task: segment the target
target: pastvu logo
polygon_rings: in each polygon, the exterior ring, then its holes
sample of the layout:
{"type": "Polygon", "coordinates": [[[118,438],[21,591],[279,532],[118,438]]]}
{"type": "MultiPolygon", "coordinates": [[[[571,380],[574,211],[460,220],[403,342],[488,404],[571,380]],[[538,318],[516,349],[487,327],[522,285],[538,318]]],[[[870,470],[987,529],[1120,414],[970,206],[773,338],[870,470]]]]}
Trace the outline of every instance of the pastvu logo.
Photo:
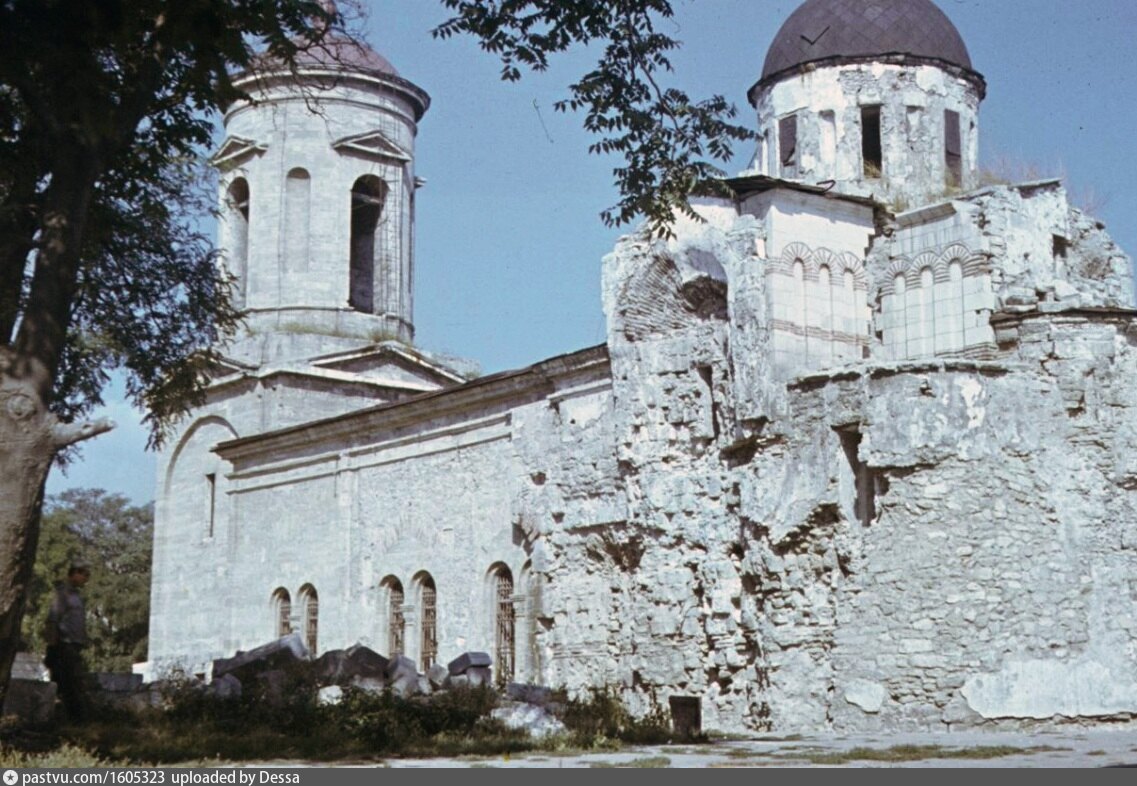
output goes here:
{"type": "Polygon", "coordinates": [[[14,786],[20,777],[16,771],[9,769],[4,771],[3,778],[4,783],[7,786],[14,786]]]}

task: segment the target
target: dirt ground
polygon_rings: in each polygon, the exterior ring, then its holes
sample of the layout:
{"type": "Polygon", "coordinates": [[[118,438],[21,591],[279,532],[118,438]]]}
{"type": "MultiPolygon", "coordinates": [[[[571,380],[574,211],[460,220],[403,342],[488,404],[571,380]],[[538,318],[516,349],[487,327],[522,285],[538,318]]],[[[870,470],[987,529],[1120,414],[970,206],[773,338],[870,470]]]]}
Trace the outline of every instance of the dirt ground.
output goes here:
{"type": "MultiPolygon", "coordinates": [[[[816,735],[781,737],[772,736],[698,744],[630,747],[617,752],[559,755],[541,752],[507,756],[424,759],[390,759],[380,765],[344,763],[336,766],[385,766],[401,768],[467,767],[472,768],[608,768],[641,768],[896,767],[921,768],[1070,768],[1137,767],[1137,724],[1128,724],[1112,729],[1073,729],[1069,731],[1024,733],[962,732],[942,734],[884,734],[840,737],[816,735]]],[[[305,767],[305,763],[278,761],[246,766],[277,767],[305,767]]]]}

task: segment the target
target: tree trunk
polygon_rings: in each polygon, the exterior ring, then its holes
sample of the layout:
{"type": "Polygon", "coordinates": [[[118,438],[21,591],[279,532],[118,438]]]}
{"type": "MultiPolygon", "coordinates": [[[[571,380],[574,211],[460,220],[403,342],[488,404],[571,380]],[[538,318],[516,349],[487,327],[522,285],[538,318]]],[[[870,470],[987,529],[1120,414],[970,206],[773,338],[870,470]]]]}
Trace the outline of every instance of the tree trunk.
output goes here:
{"type": "Polygon", "coordinates": [[[13,345],[0,346],[0,710],[7,693],[12,664],[20,646],[20,632],[29,581],[33,571],[46,478],[58,450],[114,428],[110,420],[62,425],[49,408],[63,352],[75,293],[82,234],[99,165],[97,156],[84,153],[77,145],[63,147],[52,178],[40,224],[40,240],[27,304],[13,345]]]}
{"type": "Polygon", "coordinates": [[[2,707],[14,658],[20,647],[20,629],[37,547],[45,482],[57,448],[52,434],[56,420],[36,393],[34,387],[19,378],[17,372],[0,356],[0,492],[0,709],[2,707]]]}

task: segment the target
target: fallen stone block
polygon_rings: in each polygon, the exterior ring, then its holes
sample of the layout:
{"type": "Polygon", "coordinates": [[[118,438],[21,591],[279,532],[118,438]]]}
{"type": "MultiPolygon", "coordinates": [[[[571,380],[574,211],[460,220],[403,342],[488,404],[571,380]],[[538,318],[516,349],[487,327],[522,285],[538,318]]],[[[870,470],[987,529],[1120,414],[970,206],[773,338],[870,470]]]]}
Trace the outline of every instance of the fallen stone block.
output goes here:
{"type": "Polygon", "coordinates": [[[564,724],[542,707],[522,702],[510,702],[493,710],[491,716],[500,721],[510,729],[522,729],[528,732],[532,737],[540,738],[566,731],[564,724]]]}
{"type": "Polygon", "coordinates": [[[509,700],[541,706],[547,705],[552,700],[552,692],[550,688],[542,686],[511,682],[506,685],[505,694],[509,700]]]}
{"type": "Polygon", "coordinates": [[[320,689],[317,694],[317,703],[322,706],[337,705],[343,700],[343,689],[337,685],[330,685],[320,689]]]}
{"type": "Polygon", "coordinates": [[[15,657],[10,675],[10,679],[17,679],[46,682],[50,679],[48,671],[42,660],[42,656],[29,652],[18,652],[15,657]]]}
{"type": "Polygon", "coordinates": [[[277,669],[261,672],[255,675],[257,687],[266,703],[273,707],[280,707],[284,705],[287,694],[286,684],[288,675],[282,670],[277,669]]]}
{"type": "Polygon", "coordinates": [[[309,653],[299,633],[293,633],[247,652],[238,652],[233,658],[213,660],[212,675],[214,679],[231,672],[245,683],[259,672],[272,671],[291,664],[309,659],[309,653]]]}
{"type": "Polygon", "coordinates": [[[39,725],[50,723],[53,719],[57,689],[56,683],[37,680],[10,679],[2,710],[1,715],[13,715],[30,724],[39,725]]]}
{"type": "Polygon", "coordinates": [[[361,644],[356,644],[346,649],[347,661],[345,666],[352,676],[371,677],[383,677],[386,673],[389,663],[389,659],[375,651],[361,644]]]}
{"type": "Polygon", "coordinates": [[[350,686],[356,689],[369,694],[382,694],[387,688],[387,682],[383,679],[372,677],[357,677],[351,679],[350,686]]]}
{"type": "Polygon", "coordinates": [[[470,687],[488,686],[492,685],[492,669],[488,666],[472,666],[466,670],[465,675],[468,678],[470,687]]]}
{"type": "Polygon", "coordinates": [[[345,667],[347,660],[346,650],[331,650],[324,653],[313,662],[312,669],[313,675],[319,684],[324,685],[338,684],[352,676],[347,673],[345,667]]]}
{"type": "Polygon", "coordinates": [[[492,666],[492,660],[488,653],[482,652],[466,652],[451,661],[448,665],[449,673],[452,675],[464,674],[470,667],[488,667],[492,666]]]}
{"type": "Polygon", "coordinates": [[[449,671],[447,667],[440,664],[433,664],[427,672],[427,676],[433,688],[437,689],[441,689],[445,687],[449,676],[449,671]]]}
{"type": "Polygon", "coordinates": [[[209,686],[210,694],[215,698],[224,700],[241,698],[243,687],[240,680],[232,674],[226,674],[221,677],[212,681],[209,686]]]}
{"type": "Polygon", "coordinates": [[[398,655],[389,660],[385,672],[385,676],[390,682],[404,675],[413,675],[417,677],[418,673],[414,662],[406,656],[398,655]]]}
{"type": "Polygon", "coordinates": [[[446,682],[446,687],[452,689],[460,689],[470,687],[470,678],[465,674],[460,674],[458,675],[450,675],[446,682]]]}

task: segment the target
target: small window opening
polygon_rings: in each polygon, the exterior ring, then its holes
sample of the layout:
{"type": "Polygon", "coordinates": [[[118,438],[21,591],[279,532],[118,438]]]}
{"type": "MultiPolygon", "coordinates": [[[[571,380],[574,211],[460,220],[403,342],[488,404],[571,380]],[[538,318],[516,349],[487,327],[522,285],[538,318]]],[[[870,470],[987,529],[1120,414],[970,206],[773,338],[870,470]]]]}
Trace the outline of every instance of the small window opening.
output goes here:
{"type": "Polygon", "coordinates": [[[945,110],[945,160],[947,184],[953,187],[958,187],[962,185],[962,139],[959,113],[951,110],[945,110]]]}
{"type": "Polygon", "coordinates": [[[863,171],[866,178],[877,179],[882,176],[883,166],[883,157],[881,127],[881,106],[864,106],[861,110],[863,171]]]}
{"type": "Polygon", "coordinates": [[[214,537],[216,516],[216,473],[210,473],[206,475],[208,502],[208,522],[207,537],[211,538],[214,537]]]}
{"type": "Polygon", "coordinates": [[[857,519],[866,527],[870,527],[876,516],[875,498],[876,494],[876,484],[872,470],[859,459],[858,451],[863,437],[857,430],[840,430],[838,433],[844,453],[851,469],[855,484],[855,497],[854,508],[857,519]]]}
{"type": "Polygon", "coordinates": [[[289,594],[286,589],[280,588],[274,593],[275,619],[275,630],[277,639],[291,634],[291,603],[289,594]]]}
{"type": "Polygon", "coordinates": [[[421,649],[420,658],[422,671],[425,672],[437,662],[438,649],[437,638],[437,593],[433,579],[428,576],[422,580],[420,588],[421,624],[421,649]]]}
{"type": "Polygon", "coordinates": [[[795,114],[780,119],[779,124],[779,149],[781,169],[781,176],[789,178],[796,178],[799,173],[798,164],[799,160],[797,146],[797,118],[795,114]]]}
{"type": "Polygon", "coordinates": [[[393,581],[388,586],[388,657],[393,658],[405,651],[405,624],[404,607],[405,599],[403,587],[398,581],[393,581]]]}
{"type": "Polygon", "coordinates": [[[349,305],[355,310],[367,313],[374,313],[375,252],[377,228],[386,196],[386,185],[375,175],[366,175],[356,180],[352,188],[351,201],[350,275],[349,290],[349,305]]]}
{"type": "Polygon", "coordinates": [[[309,651],[314,657],[317,652],[318,638],[318,597],[315,588],[307,585],[301,592],[303,600],[304,624],[304,633],[305,643],[309,651]]]}
{"type": "Polygon", "coordinates": [[[234,304],[239,307],[244,307],[247,282],[249,227],[249,212],[250,196],[247,181],[243,178],[236,178],[228,188],[228,251],[230,272],[236,281],[233,296],[234,304]]]}
{"type": "Polygon", "coordinates": [[[494,575],[495,620],[495,649],[497,672],[496,678],[499,685],[504,685],[513,680],[515,655],[515,613],[513,597],[513,583],[512,576],[508,568],[501,566],[494,575]]]}
{"type": "Polygon", "coordinates": [[[1068,256],[1069,242],[1066,238],[1059,235],[1052,235],[1052,249],[1054,260],[1065,260],[1068,256]]]}
{"type": "Polygon", "coordinates": [[[709,404],[712,423],[712,432],[715,440],[719,439],[720,433],[719,408],[715,395],[712,366],[707,365],[700,365],[695,368],[699,376],[706,388],[709,400],[709,404]]]}

